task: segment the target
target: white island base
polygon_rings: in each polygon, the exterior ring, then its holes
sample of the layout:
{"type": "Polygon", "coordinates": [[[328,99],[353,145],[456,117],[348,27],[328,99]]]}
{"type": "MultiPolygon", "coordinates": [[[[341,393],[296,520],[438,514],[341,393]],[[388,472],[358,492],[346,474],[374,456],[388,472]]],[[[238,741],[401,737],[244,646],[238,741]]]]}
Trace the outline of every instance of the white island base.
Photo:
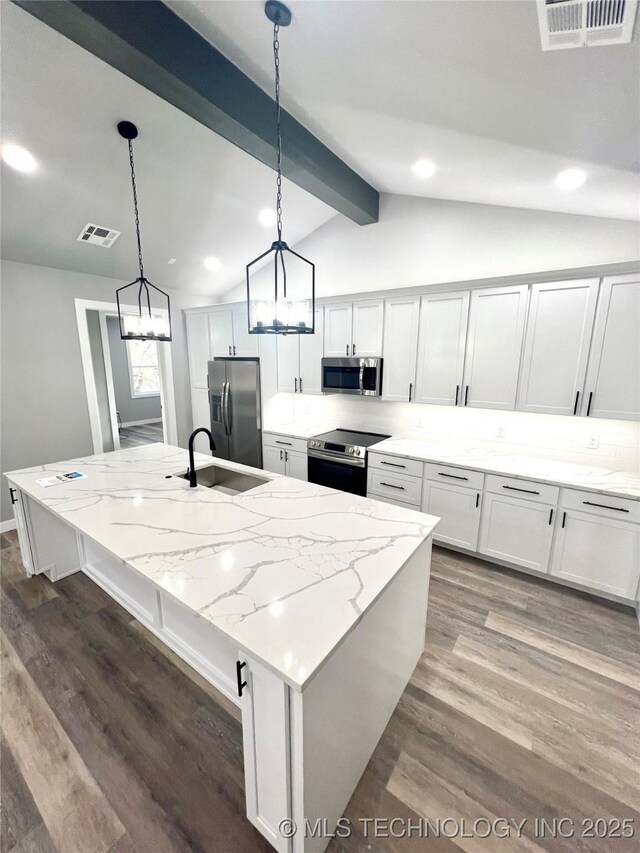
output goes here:
{"type": "Polygon", "coordinates": [[[238,648],[213,625],[19,489],[15,509],[23,561],[28,574],[43,573],[53,582],[81,570],[242,710],[247,817],[278,851],[285,853],[317,853],[324,851],[421,655],[424,645],[431,549],[431,535],[422,542],[301,691],[294,688],[277,673],[238,648]],[[246,683],[239,698],[236,676],[246,683]]]}

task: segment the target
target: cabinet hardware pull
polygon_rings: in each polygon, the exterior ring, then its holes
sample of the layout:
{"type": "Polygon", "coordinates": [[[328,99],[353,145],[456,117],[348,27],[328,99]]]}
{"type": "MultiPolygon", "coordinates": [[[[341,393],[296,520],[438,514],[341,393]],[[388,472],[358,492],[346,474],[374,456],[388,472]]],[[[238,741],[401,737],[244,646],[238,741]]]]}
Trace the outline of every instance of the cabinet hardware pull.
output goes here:
{"type": "Polygon", "coordinates": [[[549,519],[548,524],[551,525],[553,517],[554,512],[553,507],[550,511],[549,519]]]}
{"type": "Polygon", "coordinates": [[[289,442],[280,440],[275,440],[275,443],[278,444],[285,445],[291,447],[293,443],[289,442]]]}
{"type": "Polygon", "coordinates": [[[346,346],[346,355],[348,358],[349,354],[349,350],[350,348],[348,344],[346,346]]]}
{"type": "Polygon", "coordinates": [[[583,501],[584,505],[592,506],[601,508],[605,508],[626,513],[629,513],[629,509],[607,505],[602,504],[588,501],[583,501]]]}
{"type": "Polygon", "coordinates": [[[562,524],[561,526],[563,530],[565,528],[566,516],[567,515],[566,512],[563,512],[562,524]]]}
{"type": "Polygon", "coordinates": [[[507,485],[503,485],[503,489],[511,490],[525,493],[530,494],[539,495],[540,493],[539,491],[520,488],[514,487],[507,485]]]}
{"type": "Polygon", "coordinates": [[[356,348],[355,344],[352,344],[352,355],[355,356],[356,354],[356,348]]]}
{"type": "Polygon", "coordinates": [[[459,394],[460,386],[456,384],[455,401],[454,405],[458,405],[459,394]]]}
{"type": "Polygon", "coordinates": [[[409,402],[413,401],[412,400],[412,395],[413,383],[409,383],[409,402]]]}
{"type": "Polygon", "coordinates": [[[464,405],[467,406],[468,402],[468,398],[469,386],[468,384],[465,389],[465,394],[464,405]]]}
{"type": "Polygon", "coordinates": [[[446,473],[438,472],[437,471],[437,475],[440,476],[450,478],[467,481],[469,478],[465,476],[454,475],[446,473]]]}
{"type": "Polygon", "coordinates": [[[400,490],[405,490],[405,487],[387,483],[388,482],[381,481],[381,485],[388,487],[389,487],[400,490]]]}
{"type": "Polygon", "coordinates": [[[575,402],[574,404],[573,415],[577,414],[580,391],[578,390],[576,393],[575,402]]]}
{"type": "Polygon", "coordinates": [[[294,393],[298,393],[298,379],[296,378],[294,378],[294,393]]]}
{"type": "Polygon", "coordinates": [[[233,355],[236,356],[237,352],[236,347],[237,346],[233,345],[233,355]]]}
{"type": "Polygon", "coordinates": [[[232,348],[230,344],[228,347],[228,353],[230,357],[232,354],[232,348]]]}
{"type": "Polygon", "coordinates": [[[285,457],[285,462],[288,462],[288,451],[284,451],[285,457]]]}
{"type": "Polygon", "coordinates": [[[480,495],[481,494],[477,493],[476,501],[475,505],[477,509],[479,505],[480,495]]]}
{"type": "Polygon", "coordinates": [[[382,460],[380,464],[381,464],[393,467],[401,468],[405,468],[407,467],[403,464],[397,463],[393,463],[382,460]]]}
{"type": "Polygon", "coordinates": [[[283,452],[284,452],[281,448],[279,452],[280,454],[280,461],[284,460],[283,459],[283,452]]]}
{"type": "Polygon", "coordinates": [[[586,412],[587,417],[590,416],[592,401],[593,396],[593,392],[592,390],[589,394],[587,410],[587,414],[586,412]]]}
{"type": "Polygon", "coordinates": [[[242,697],[243,688],[248,685],[247,681],[242,681],[242,670],[246,665],[246,661],[242,662],[238,660],[236,663],[236,668],[237,684],[238,696],[242,697]]]}
{"type": "Polygon", "coordinates": [[[303,393],[303,382],[302,377],[299,377],[300,394],[301,393],[303,393]]]}
{"type": "Polygon", "coordinates": [[[17,503],[18,501],[16,495],[17,493],[15,489],[10,487],[9,492],[10,490],[10,496],[12,505],[17,503]]]}

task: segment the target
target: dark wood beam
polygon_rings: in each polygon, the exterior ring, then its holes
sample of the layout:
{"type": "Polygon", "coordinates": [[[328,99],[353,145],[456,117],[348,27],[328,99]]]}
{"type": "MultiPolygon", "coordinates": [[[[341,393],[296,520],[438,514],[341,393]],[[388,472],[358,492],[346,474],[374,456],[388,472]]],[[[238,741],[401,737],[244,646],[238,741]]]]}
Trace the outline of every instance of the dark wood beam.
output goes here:
{"type": "MultiPolygon", "coordinates": [[[[273,99],[163,3],[155,0],[13,0],[17,5],[273,169],[276,161],[273,99]]],[[[286,177],[352,220],[362,225],[378,221],[379,193],[287,112],[282,112],[283,172],[286,177]]],[[[270,37],[265,20],[265,39],[270,37]]]]}

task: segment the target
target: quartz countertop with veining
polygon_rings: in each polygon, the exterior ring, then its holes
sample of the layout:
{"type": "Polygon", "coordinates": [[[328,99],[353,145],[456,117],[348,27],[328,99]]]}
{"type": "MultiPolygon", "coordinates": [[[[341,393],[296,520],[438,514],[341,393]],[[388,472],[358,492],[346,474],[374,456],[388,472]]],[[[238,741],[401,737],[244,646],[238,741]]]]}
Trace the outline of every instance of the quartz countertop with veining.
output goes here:
{"type": "MultiPolygon", "coordinates": [[[[190,488],[187,481],[171,475],[183,473],[188,465],[187,450],[163,444],[155,444],[6,473],[10,482],[215,626],[243,650],[265,664],[296,689],[302,689],[432,531],[438,519],[414,511],[216,459],[217,465],[258,475],[268,481],[247,493],[231,496],[204,487],[190,488]],[[45,488],[35,482],[41,477],[74,470],[88,474],[87,478],[45,488]]],[[[211,457],[196,453],[196,468],[212,464],[211,457]]]]}

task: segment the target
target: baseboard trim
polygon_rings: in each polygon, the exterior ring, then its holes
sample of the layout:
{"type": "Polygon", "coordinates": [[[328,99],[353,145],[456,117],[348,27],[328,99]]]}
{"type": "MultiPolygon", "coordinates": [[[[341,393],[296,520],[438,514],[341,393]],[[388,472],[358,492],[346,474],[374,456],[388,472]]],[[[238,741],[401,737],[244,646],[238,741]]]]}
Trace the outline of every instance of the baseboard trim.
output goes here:
{"type": "Polygon", "coordinates": [[[122,427],[124,428],[141,425],[145,425],[158,423],[162,423],[162,418],[153,418],[151,419],[139,420],[128,422],[123,422],[122,427]]]}
{"type": "Polygon", "coordinates": [[[17,527],[15,519],[11,519],[6,521],[0,522],[0,533],[5,533],[15,529],[17,527]]]}

